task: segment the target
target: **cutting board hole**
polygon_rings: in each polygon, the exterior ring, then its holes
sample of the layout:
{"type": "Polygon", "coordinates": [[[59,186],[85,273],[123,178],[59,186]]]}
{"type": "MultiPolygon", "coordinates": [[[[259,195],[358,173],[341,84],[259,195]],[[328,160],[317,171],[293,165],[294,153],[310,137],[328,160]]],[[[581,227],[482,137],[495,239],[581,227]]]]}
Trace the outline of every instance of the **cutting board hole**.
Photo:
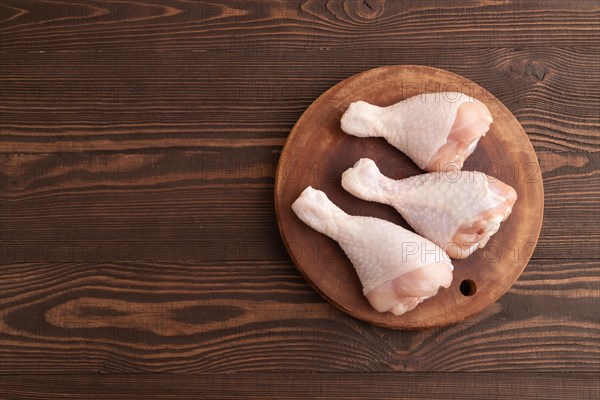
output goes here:
{"type": "Polygon", "coordinates": [[[477,289],[477,287],[474,281],[470,279],[467,279],[462,281],[459,288],[461,293],[465,296],[472,296],[476,293],[477,289]]]}

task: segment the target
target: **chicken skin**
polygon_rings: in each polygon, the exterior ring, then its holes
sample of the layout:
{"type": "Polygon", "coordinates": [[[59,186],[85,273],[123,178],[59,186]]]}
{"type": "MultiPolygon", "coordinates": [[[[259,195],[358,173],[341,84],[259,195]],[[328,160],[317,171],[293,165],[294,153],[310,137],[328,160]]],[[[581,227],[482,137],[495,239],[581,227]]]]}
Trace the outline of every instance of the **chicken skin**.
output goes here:
{"type": "Polygon", "coordinates": [[[348,134],[359,137],[383,137],[392,145],[410,157],[421,169],[431,172],[462,168],[465,160],[475,149],[479,141],[488,131],[493,120],[490,111],[482,102],[463,93],[453,92],[421,94],[387,107],[381,107],[362,101],[352,102],[341,119],[341,129],[348,134]]]}
{"type": "Polygon", "coordinates": [[[485,246],[492,235],[497,232],[502,221],[507,219],[517,198],[516,191],[508,185],[483,173],[474,171],[461,171],[451,174],[437,172],[415,176],[400,180],[393,180],[383,175],[373,160],[362,158],[353,167],[345,171],[342,176],[342,186],[349,192],[360,199],[387,204],[395,208],[414,229],[418,233],[442,247],[450,257],[458,259],[466,258],[476,250],[485,246]]]}
{"type": "Polygon", "coordinates": [[[424,300],[437,294],[440,287],[448,288],[451,284],[453,267],[449,259],[442,249],[430,241],[393,223],[378,218],[349,215],[334,204],[325,193],[308,186],[292,205],[293,212],[307,225],[337,241],[353,265],[362,284],[364,294],[373,308],[379,312],[389,312],[395,315],[401,315],[413,309],[424,300]]]}

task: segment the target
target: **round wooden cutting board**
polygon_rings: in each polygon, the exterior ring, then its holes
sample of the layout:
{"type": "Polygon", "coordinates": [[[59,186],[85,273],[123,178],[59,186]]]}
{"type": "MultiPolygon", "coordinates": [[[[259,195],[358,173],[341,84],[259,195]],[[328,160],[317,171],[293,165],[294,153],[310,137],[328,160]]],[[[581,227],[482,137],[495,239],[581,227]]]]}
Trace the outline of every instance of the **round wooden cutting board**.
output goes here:
{"type": "Polygon", "coordinates": [[[275,206],[280,230],[289,254],[300,272],[316,291],[336,307],[357,318],[377,325],[399,329],[418,329],[442,326],[461,321],[481,311],[498,300],[520,276],[533,253],[541,228],[543,212],[543,188],[540,168],[533,147],[519,122],[501,102],[483,88],[467,79],[443,70],[422,66],[392,66],[373,69],[344,80],[320,96],[302,115],[292,130],[284,146],[277,170],[275,188],[275,206]],[[340,118],[351,102],[360,99],[383,107],[424,92],[462,92],[481,100],[489,107],[494,120],[487,135],[481,139],[475,152],[466,160],[463,171],[476,170],[500,179],[516,189],[518,198],[511,214],[485,247],[464,260],[454,260],[454,279],[451,286],[404,315],[397,317],[389,313],[380,313],[374,310],[363,295],[361,285],[352,265],[336,242],[305,225],[292,211],[291,205],[308,185],[325,192],[331,200],[349,214],[378,217],[411,229],[392,207],[355,198],[341,187],[341,174],[363,156],[373,159],[386,176],[399,179],[423,173],[409,158],[380,138],[362,139],[345,134],[340,128],[340,118]]]}

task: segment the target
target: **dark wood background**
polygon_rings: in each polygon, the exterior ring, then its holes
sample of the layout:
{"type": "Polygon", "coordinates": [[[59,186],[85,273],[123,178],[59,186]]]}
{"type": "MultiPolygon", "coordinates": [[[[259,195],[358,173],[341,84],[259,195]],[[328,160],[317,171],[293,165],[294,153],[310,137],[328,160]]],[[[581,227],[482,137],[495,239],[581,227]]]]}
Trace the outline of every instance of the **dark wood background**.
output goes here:
{"type": "Polygon", "coordinates": [[[340,1],[103,1],[75,2],[3,0],[0,6],[0,79],[1,83],[0,214],[0,397],[4,399],[47,398],[195,398],[200,394],[217,398],[305,398],[310,393],[327,398],[497,398],[510,395],[532,398],[600,398],[600,3],[596,1],[340,1]],[[455,326],[420,332],[393,331],[364,324],[334,309],[309,288],[292,265],[281,243],[273,208],[274,173],[282,146],[293,124],[310,103],[333,84],[366,69],[393,64],[422,64],[447,69],[477,82],[503,101],[520,121],[536,149],[543,172],[546,199],[543,231],[531,262],[510,292],[483,314],[455,326]]]}

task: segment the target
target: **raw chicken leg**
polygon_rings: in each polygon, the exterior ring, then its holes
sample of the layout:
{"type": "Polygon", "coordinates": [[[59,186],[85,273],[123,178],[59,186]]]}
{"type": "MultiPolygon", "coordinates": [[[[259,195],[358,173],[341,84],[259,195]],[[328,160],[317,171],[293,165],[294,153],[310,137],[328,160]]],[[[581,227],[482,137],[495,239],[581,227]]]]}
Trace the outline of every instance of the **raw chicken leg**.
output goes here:
{"type": "Polygon", "coordinates": [[[501,222],[508,217],[517,198],[516,191],[508,185],[483,173],[474,171],[460,171],[454,174],[436,172],[415,176],[401,180],[393,180],[381,174],[374,161],[364,158],[342,174],[342,185],[347,191],[364,200],[375,201],[393,206],[417,232],[440,246],[453,258],[466,258],[478,248],[483,248],[491,236],[498,231],[501,222]]]}
{"type": "Polygon", "coordinates": [[[361,101],[353,102],[341,118],[341,127],[344,132],[359,137],[383,137],[391,144],[406,154],[422,169],[429,171],[444,171],[450,163],[454,168],[461,169],[465,160],[475,149],[480,138],[486,134],[492,121],[491,115],[487,107],[481,102],[463,93],[451,92],[421,94],[387,107],[380,107],[361,101]]]}
{"type": "Polygon", "coordinates": [[[403,228],[385,220],[369,217],[348,215],[329,200],[324,192],[307,187],[291,207],[301,220],[314,229],[337,241],[354,266],[363,287],[363,292],[372,306],[379,312],[390,312],[398,316],[415,308],[418,304],[437,293],[440,287],[450,287],[453,267],[443,250],[431,242],[403,228]]]}

